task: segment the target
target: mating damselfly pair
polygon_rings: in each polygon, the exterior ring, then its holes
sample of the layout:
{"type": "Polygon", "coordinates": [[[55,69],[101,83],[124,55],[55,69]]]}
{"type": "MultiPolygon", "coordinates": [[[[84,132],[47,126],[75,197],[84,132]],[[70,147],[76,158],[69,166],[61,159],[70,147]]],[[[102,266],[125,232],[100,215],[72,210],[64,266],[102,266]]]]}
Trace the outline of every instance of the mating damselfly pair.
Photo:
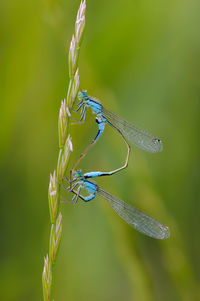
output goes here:
{"type": "Polygon", "coordinates": [[[106,199],[119,216],[126,221],[129,225],[145,235],[158,239],[167,239],[170,235],[169,228],[141,211],[123,201],[112,194],[102,189],[89,179],[97,177],[112,175],[127,167],[130,153],[130,146],[128,141],[137,147],[151,153],[156,153],[163,150],[163,146],[161,140],[149,133],[122,118],[116,114],[104,108],[99,101],[88,96],[86,91],[81,91],[78,95],[79,103],[76,103],[77,107],[74,111],[80,115],[80,118],[74,123],[85,123],[87,108],[91,108],[96,117],[95,119],[98,126],[98,131],[95,137],[76,162],[70,172],[70,179],[64,178],[69,183],[69,187],[64,187],[67,191],[72,192],[74,196],[71,201],[76,203],[78,199],[88,202],[96,197],[96,194],[106,199]],[[127,147],[127,156],[124,165],[114,170],[106,172],[91,172],[83,174],[81,171],[77,171],[76,168],[80,162],[86,155],[91,147],[96,143],[103,133],[106,124],[108,124],[120,134],[127,147]],[[81,195],[81,191],[84,187],[89,193],[88,197],[81,195]]]}

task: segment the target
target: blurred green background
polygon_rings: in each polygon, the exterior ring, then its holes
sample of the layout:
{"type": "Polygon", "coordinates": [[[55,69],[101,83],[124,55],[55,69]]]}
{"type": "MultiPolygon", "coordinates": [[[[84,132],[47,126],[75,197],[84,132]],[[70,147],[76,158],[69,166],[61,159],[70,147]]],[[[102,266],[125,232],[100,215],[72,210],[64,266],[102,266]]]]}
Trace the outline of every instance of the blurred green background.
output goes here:
{"type": "MultiPolygon", "coordinates": [[[[200,1],[196,0],[187,1],[129,0],[88,1],[87,5],[85,34],[80,54],[80,88],[88,90],[88,94],[99,98],[104,106],[161,138],[164,144],[164,152],[152,155],[133,148],[128,169],[110,178],[98,179],[98,184],[110,192],[142,209],[170,227],[172,237],[165,241],[156,241],[134,231],[120,219],[104,200],[98,198],[87,204],[79,202],[78,206],[62,205],[63,223],[63,235],[56,267],[54,300],[132,300],[137,301],[200,300],[200,253],[199,142],[200,53],[199,18],[200,1]]],[[[80,0],[4,1],[0,3],[0,58],[1,62],[0,75],[0,174],[1,200],[0,221],[1,225],[0,246],[0,299],[9,301],[42,300],[42,290],[41,277],[44,257],[48,250],[50,226],[47,195],[49,175],[56,167],[58,152],[57,120],[61,100],[66,97],[68,82],[68,49],[74,29],[74,24],[80,0]]],[[[106,126],[105,134],[79,166],[85,172],[99,170],[110,170],[118,167],[125,161],[126,149],[116,132],[106,126]]],[[[97,130],[93,115],[88,110],[87,121],[84,125],[73,126],[71,130],[74,149],[70,162],[73,163],[95,135],[97,130]]]]}

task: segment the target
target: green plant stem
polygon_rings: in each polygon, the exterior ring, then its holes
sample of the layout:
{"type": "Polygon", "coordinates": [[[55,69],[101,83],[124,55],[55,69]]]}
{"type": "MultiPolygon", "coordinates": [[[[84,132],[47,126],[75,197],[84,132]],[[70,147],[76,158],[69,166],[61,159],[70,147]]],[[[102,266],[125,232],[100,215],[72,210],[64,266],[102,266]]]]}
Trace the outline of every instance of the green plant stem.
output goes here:
{"type": "Polygon", "coordinates": [[[85,25],[85,19],[86,1],[84,0],[80,5],[77,15],[75,26],[75,35],[73,35],[69,52],[69,78],[70,78],[67,96],[67,101],[62,101],[61,104],[58,122],[59,144],[59,153],[58,157],[57,170],[50,175],[49,192],[48,194],[49,198],[49,205],[51,226],[49,248],[49,253],[44,260],[44,267],[42,277],[44,301],[53,301],[53,292],[55,273],[55,265],[59,247],[60,245],[62,230],[62,216],[59,211],[60,197],[60,183],[62,183],[68,165],[70,154],[73,151],[71,139],[69,133],[70,110],[77,95],[79,87],[78,60],[80,47],[85,25]]]}

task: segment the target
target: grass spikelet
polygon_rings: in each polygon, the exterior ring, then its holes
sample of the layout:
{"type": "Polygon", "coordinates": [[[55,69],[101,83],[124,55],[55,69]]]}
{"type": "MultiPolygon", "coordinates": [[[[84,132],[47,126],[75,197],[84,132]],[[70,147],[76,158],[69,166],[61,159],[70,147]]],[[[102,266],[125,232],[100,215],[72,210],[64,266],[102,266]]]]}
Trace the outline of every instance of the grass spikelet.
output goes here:
{"type": "Polygon", "coordinates": [[[86,2],[85,0],[81,2],[77,15],[75,26],[75,33],[72,37],[69,52],[69,84],[67,96],[67,100],[61,101],[61,105],[59,113],[58,124],[59,146],[59,151],[57,169],[50,176],[50,180],[48,193],[51,227],[50,236],[49,251],[44,260],[44,266],[42,275],[43,293],[44,301],[53,301],[52,290],[54,283],[54,277],[55,265],[61,239],[62,229],[62,215],[59,211],[60,193],[60,188],[59,183],[62,183],[68,165],[70,154],[73,150],[72,141],[69,132],[69,118],[71,114],[70,110],[77,95],[79,87],[79,82],[78,61],[80,46],[82,39],[85,26],[85,20],[86,2]]]}

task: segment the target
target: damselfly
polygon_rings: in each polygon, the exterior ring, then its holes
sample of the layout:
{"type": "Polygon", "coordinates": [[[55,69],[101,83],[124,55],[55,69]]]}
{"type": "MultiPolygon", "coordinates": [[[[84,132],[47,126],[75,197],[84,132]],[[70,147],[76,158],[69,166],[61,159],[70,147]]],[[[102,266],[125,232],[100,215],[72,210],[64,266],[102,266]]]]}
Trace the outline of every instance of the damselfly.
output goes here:
{"type": "MultiPolygon", "coordinates": [[[[96,194],[106,199],[119,216],[132,227],[138,231],[150,237],[158,239],[166,239],[170,236],[170,232],[167,226],[162,224],[158,221],[132,206],[126,203],[112,194],[106,191],[101,188],[95,183],[89,180],[88,179],[106,175],[102,172],[91,172],[83,174],[81,171],[75,171],[74,176],[73,183],[72,187],[69,186],[68,188],[64,187],[66,190],[74,193],[74,196],[71,201],[76,203],[79,198],[85,202],[87,202],[95,198],[96,194]],[[85,188],[89,193],[88,197],[81,195],[81,189],[85,188]]],[[[66,177],[65,179],[70,182],[66,177]]]]}
{"type": "Polygon", "coordinates": [[[93,112],[97,115],[96,122],[97,120],[99,130],[96,136],[90,144],[81,155],[75,164],[72,169],[72,174],[71,179],[73,178],[73,174],[77,166],[81,160],[87,153],[91,147],[95,144],[102,134],[106,123],[119,132],[127,146],[127,155],[125,163],[122,167],[109,172],[110,175],[115,173],[127,167],[130,151],[130,147],[127,141],[131,142],[135,146],[145,151],[153,153],[160,152],[163,150],[163,145],[160,139],[131,123],[123,119],[119,116],[103,107],[99,101],[88,96],[87,95],[87,91],[82,91],[77,95],[80,101],[77,105],[76,113],[80,110],[80,119],[77,123],[84,123],[85,121],[87,108],[91,108],[93,112]]]}

